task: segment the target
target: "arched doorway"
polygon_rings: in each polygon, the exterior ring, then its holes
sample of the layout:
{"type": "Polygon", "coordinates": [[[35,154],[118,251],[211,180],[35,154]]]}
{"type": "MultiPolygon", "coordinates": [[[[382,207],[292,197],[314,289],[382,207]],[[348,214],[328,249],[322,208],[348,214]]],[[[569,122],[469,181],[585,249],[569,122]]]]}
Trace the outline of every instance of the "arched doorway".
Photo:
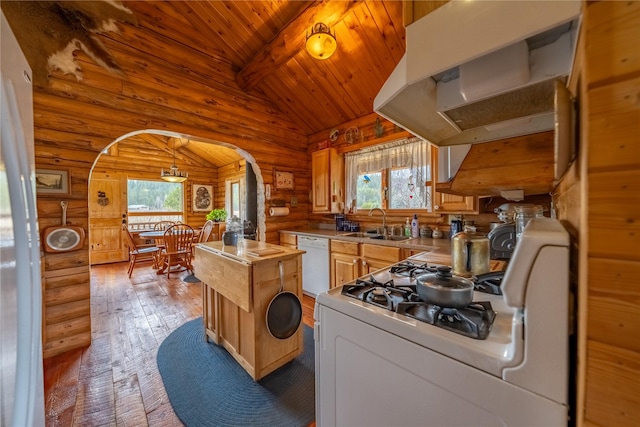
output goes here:
{"type": "MultiPolygon", "coordinates": [[[[258,240],[265,241],[264,185],[260,168],[251,154],[231,144],[174,132],[155,130],[139,130],[121,136],[108,145],[94,161],[88,178],[89,192],[89,221],[90,265],[126,260],[121,227],[122,222],[128,221],[127,184],[129,178],[136,179],[159,180],[161,167],[167,170],[171,164],[168,160],[172,154],[174,165],[178,156],[183,165],[186,161],[191,171],[187,182],[196,185],[218,179],[217,167],[228,163],[240,168],[240,164],[247,165],[253,172],[252,176],[255,180],[254,203],[258,240]]],[[[189,219],[204,222],[205,212],[193,213],[188,200],[183,200],[183,211],[189,214],[189,218],[185,217],[184,222],[190,223],[189,219]]],[[[224,184],[218,186],[218,199],[225,203],[224,194],[224,184]]],[[[182,195],[187,195],[187,186],[183,185],[182,195]]]]}

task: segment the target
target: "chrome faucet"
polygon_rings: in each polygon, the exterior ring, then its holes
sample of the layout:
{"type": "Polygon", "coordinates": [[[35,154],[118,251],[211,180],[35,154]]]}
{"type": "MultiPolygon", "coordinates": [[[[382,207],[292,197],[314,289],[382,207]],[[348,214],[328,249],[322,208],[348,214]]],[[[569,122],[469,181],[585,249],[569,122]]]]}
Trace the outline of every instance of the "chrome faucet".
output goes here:
{"type": "Polygon", "coordinates": [[[372,216],[373,211],[379,210],[382,214],[382,225],[383,233],[381,233],[385,235],[387,234],[386,223],[386,212],[381,208],[373,208],[369,210],[368,216],[372,216]]]}

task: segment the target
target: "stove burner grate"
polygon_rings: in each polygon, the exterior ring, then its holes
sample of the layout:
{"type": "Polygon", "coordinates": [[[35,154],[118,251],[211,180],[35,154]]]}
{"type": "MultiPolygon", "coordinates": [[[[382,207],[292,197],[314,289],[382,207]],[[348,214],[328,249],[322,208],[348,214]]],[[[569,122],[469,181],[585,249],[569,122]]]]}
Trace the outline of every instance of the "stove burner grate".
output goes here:
{"type": "Polygon", "coordinates": [[[472,277],[474,284],[474,290],[480,292],[496,295],[502,295],[501,287],[501,283],[504,277],[505,271],[496,271],[472,277]]]}
{"type": "Polygon", "coordinates": [[[489,334],[492,325],[496,315],[491,306],[490,302],[473,302],[468,306],[461,308],[454,308],[442,307],[434,304],[423,302],[404,302],[397,305],[396,312],[421,321],[450,330],[475,339],[486,339],[489,334]]]}
{"type": "Polygon", "coordinates": [[[419,275],[429,273],[435,273],[437,270],[437,266],[432,264],[430,267],[427,263],[421,264],[415,264],[410,261],[404,261],[399,263],[392,266],[389,271],[390,273],[402,276],[409,277],[413,279],[419,275]]]}

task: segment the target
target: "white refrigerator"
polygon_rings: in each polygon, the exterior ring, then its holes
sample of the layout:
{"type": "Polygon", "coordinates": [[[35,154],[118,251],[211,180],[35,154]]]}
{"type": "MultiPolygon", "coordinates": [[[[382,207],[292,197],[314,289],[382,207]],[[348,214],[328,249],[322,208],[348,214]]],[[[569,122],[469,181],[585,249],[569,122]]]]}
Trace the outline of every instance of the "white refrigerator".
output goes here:
{"type": "Polygon", "coordinates": [[[2,86],[0,100],[1,123],[0,180],[0,304],[0,425],[9,427],[44,426],[44,403],[41,328],[42,298],[40,264],[40,251],[35,192],[34,143],[31,70],[2,12],[0,24],[1,39],[0,60],[2,86]]]}

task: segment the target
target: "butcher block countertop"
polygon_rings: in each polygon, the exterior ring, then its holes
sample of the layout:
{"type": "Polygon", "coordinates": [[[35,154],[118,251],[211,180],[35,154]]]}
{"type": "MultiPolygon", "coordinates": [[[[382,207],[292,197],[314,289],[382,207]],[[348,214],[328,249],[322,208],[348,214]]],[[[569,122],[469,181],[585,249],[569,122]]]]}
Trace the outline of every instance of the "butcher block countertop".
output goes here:
{"type": "Polygon", "coordinates": [[[229,257],[241,262],[249,264],[265,261],[269,261],[280,258],[301,255],[304,251],[277,245],[245,239],[241,239],[237,246],[224,245],[222,241],[216,241],[196,244],[196,248],[215,253],[219,255],[229,257]]]}

